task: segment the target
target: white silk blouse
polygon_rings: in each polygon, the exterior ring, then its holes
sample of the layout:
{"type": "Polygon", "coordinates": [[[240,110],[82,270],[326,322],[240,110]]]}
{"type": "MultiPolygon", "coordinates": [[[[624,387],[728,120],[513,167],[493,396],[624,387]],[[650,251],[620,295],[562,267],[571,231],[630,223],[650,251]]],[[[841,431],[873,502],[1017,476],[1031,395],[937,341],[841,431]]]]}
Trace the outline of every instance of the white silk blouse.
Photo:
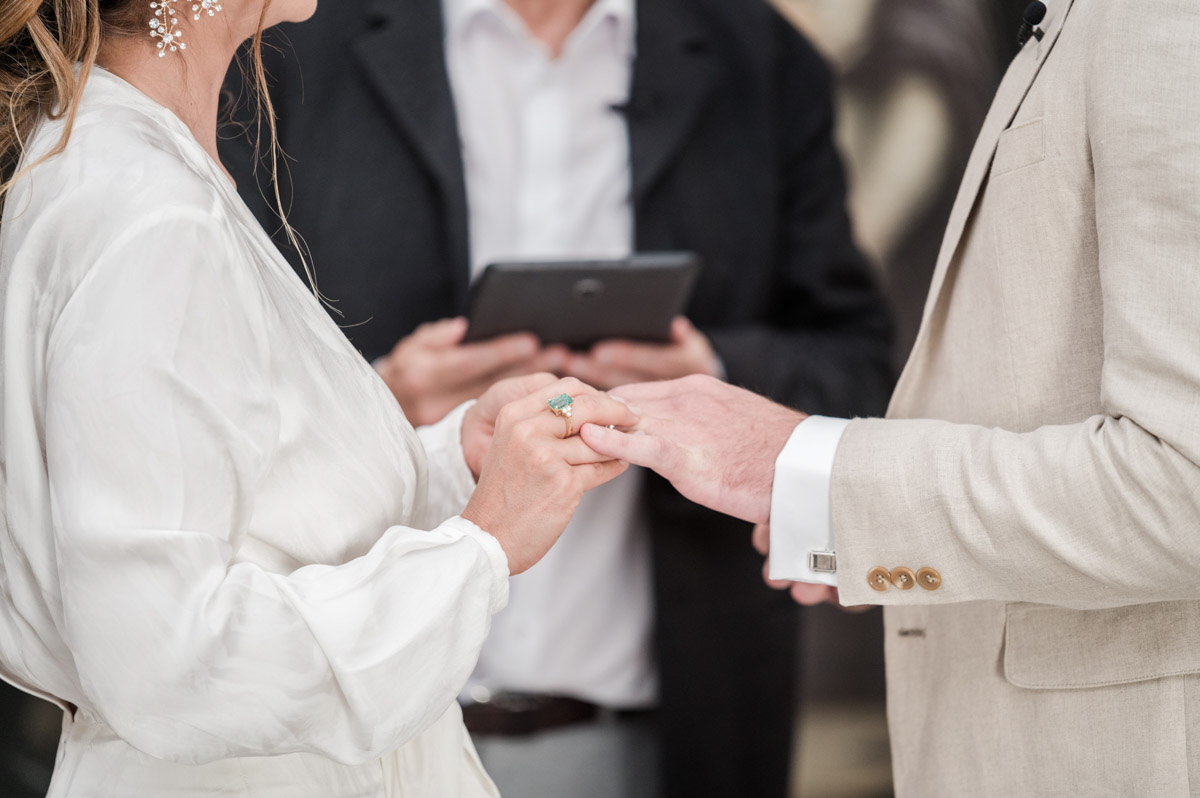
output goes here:
{"type": "MultiPolygon", "coordinates": [[[[64,731],[50,797],[247,796],[281,798],[470,798],[497,794],[475,756],[454,699],[470,674],[494,613],[507,601],[508,564],[496,540],[459,516],[474,486],[459,444],[462,409],[437,426],[414,433],[389,391],[274,248],[222,172],[178,118],[114,75],[94,69],[67,148],[21,179],[6,199],[0,233],[0,469],[0,676],[65,708],[64,731]]],[[[45,122],[30,141],[27,163],[54,147],[63,123],[45,122]]]]}

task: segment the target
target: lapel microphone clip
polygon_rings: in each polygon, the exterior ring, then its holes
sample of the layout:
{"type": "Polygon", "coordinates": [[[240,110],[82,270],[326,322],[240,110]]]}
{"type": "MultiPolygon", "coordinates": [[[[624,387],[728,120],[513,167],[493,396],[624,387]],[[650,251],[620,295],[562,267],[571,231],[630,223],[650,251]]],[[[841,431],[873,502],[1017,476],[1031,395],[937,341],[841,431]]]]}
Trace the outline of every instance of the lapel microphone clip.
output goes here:
{"type": "Polygon", "coordinates": [[[1045,32],[1037,26],[1043,21],[1047,12],[1046,4],[1038,0],[1034,0],[1024,11],[1023,20],[1018,33],[1018,47],[1023,48],[1031,37],[1035,37],[1041,42],[1045,32]]]}

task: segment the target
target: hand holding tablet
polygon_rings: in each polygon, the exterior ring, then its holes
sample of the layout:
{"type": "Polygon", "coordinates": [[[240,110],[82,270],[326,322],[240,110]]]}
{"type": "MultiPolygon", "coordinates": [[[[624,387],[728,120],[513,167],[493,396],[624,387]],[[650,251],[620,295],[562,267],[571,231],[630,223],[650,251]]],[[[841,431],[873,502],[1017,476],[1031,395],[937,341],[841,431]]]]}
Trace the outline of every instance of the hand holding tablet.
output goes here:
{"type": "Polygon", "coordinates": [[[562,344],[574,350],[587,350],[598,342],[610,339],[670,343],[672,320],[683,313],[700,267],[695,256],[689,253],[640,254],[621,260],[602,260],[492,263],[472,286],[468,313],[469,325],[464,341],[477,341],[518,332],[532,332],[545,345],[562,344]]]}

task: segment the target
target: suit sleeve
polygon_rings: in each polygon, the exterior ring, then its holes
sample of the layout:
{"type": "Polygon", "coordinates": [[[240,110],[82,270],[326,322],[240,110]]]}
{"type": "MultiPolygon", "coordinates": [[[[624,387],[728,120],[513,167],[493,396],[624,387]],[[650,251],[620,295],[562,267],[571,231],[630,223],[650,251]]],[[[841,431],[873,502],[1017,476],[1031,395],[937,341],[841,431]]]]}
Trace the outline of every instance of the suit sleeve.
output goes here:
{"type": "Polygon", "coordinates": [[[1093,157],[1104,341],[1101,395],[1103,413],[1073,425],[1045,427],[1024,434],[932,421],[858,421],[848,428],[835,461],[832,500],[843,603],[940,603],[982,600],[1023,601],[1086,609],[1200,598],[1200,359],[1200,267],[1200,95],[1193,89],[1200,79],[1200,15],[1174,0],[1150,3],[1117,2],[1100,9],[1086,84],[1089,138],[1093,157]],[[873,566],[937,567],[944,581],[941,590],[878,593],[868,588],[866,575],[873,566]]]}
{"type": "Polygon", "coordinates": [[[842,166],[834,146],[831,74],[814,50],[786,21],[772,12],[771,23],[778,49],[774,89],[783,180],[780,197],[780,236],[774,306],[768,319],[754,323],[706,330],[724,363],[729,381],[759,391],[781,402],[810,412],[843,417],[882,414],[892,387],[890,321],[886,303],[869,264],[855,246],[845,205],[846,191],[842,166]]]}

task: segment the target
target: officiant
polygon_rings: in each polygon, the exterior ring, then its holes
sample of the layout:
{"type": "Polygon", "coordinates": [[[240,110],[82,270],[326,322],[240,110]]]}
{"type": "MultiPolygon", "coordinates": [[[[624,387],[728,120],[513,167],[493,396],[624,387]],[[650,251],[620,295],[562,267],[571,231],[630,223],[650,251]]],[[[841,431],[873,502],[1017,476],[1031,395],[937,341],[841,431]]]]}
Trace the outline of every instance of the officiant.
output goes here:
{"type": "MultiPolygon", "coordinates": [[[[290,219],[310,248],[319,283],[353,342],[377,367],[414,423],[429,423],[503,374],[544,369],[577,376],[599,387],[703,372],[765,393],[786,404],[842,415],[881,413],[890,389],[888,315],[869,268],[853,244],[840,165],[831,141],[830,75],[807,41],[766,4],[753,0],[388,0],[346,0],[320,7],[316,24],[284,31],[289,42],[271,62],[282,145],[293,159],[282,193],[293,198],[290,219]],[[625,255],[660,249],[696,252],[704,267],[686,318],[677,319],[669,346],[617,340],[574,354],[521,335],[463,345],[463,303],[472,277],[496,259],[625,255]]],[[[787,600],[765,589],[741,523],[686,502],[662,479],[633,473],[586,497],[567,535],[544,563],[513,581],[509,608],[498,616],[464,700],[482,759],[504,793],[516,796],[567,795],[673,796],[785,796],[795,703],[797,615],[787,600]]],[[[273,220],[247,154],[229,156],[242,194],[269,227],[273,220]]]]}

